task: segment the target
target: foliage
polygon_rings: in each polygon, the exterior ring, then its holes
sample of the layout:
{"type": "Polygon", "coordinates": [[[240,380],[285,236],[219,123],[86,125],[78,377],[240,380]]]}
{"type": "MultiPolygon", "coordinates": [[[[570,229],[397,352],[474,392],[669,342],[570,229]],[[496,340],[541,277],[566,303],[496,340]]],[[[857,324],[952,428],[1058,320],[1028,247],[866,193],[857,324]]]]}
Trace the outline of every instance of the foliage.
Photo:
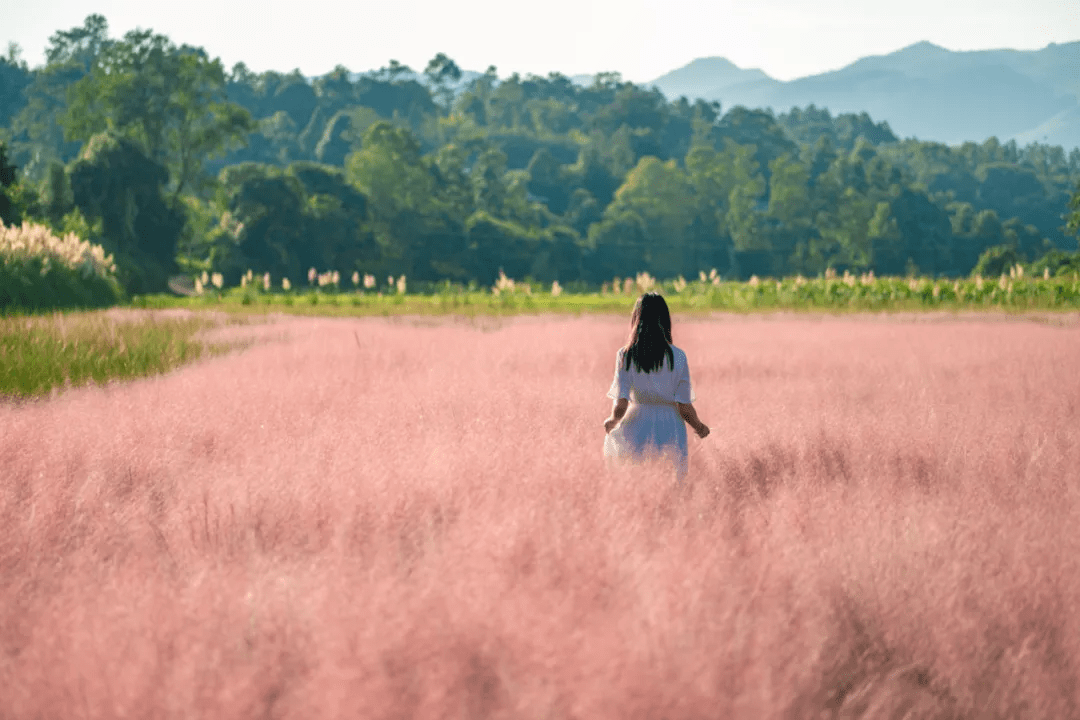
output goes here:
{"type": "Polygon", "coordinates": [[[0,141],[0,223],[12,224],[20,220],[19,209],[10,194],[9,189],[16,183],[16,167],[9,164],[6,145],[0,141]]]}
{"type": "Polygon", "coordinates": [[[1036,261],[1030,264],[1027,272],[1034,277],[1067,277],[1080,273],[1080,251],[1068,252],[1057,250],[1051,250],[1036,261]]]}
{"type": "Polygon", "coordinates": [[[176,248],[185,224],[184,212],[164,196],[168,178],[168,170],[145,154],[135,142],[114,133],[102,133],[87,142],[79,158],[69,168],[73,203],[89,221],[101,223],[104,245],[116,258],[121,283],[129,292],[142,293],[164,290],[168,276],[176,270],[176,248]]]}
{"type": "Polygon", "coordinates": [[[996,277],[1007,272],[1019,263],[1020,257],[1015,248],[1009,245],[999,245],[989,248],[981,254],[972,273],[974,275],[996,277]]]}
{"type": "Polygon", "coordinates": [[[892,143],[900,140],[892,131],[887,122],[875,123],[867,113],[843,113],[834,118],[827,108],[818,108],[812,104],[803,109],[794,106],[789,112],[781,114],[777,117],[778,122],[791,137],[801,145],[810,146],[822,139],[826,139],[833,147],[850,151],[861,138],[875,145],[892,143]]]}
{"type": "MultiPolygon", "coordinates": [[[[312,315],[371,315],[484,314],[507,315],[539,313],[603,313],[627,311],[640,292],[661,291],[674,312],[684,313],[788,311],[828,313],[926,311],[950,312],[959,310],[1024,312],[1080,309],[1080,253],[1047,256],[1048,264],[1006,266],[999,276],[947,280],[924,277],[877,277],[871,272],[859,274],[828,272],[816,278],[796,276],[779,279],[761,279],[753,275],[747,282],[724,281],[715,269],[688,281],[680,277],[660,281],[645,272],[626,277],[614,277],[596,292],[577,282],[565,287],[557,281],[516,280],[501,273],[493,284],[485,288],[451,281],[427,282],[391,276],[386,284],[367,273],[358,273],[351,290],[333,271],[314,272],[310,284],[278,290],[281,284],[276,277],[263,278],[248,272],[237,286],[211,287],[209,275],[196,284],[201,294],[185,298],[164,295],[138,296],[133,303],[142,308],[211,308],[248,313],[284,312],[312,315]]],[[[522,243],[541,241],[522,237],[522,243]]]]}
{"type": "Polygon", "coordinates": [[[25,104],[24,90],[31,83],[31,74],[25,62],[20,57],[21,50],[13,42],[9,47],[9,51],[6,57],[0,57],[0,127],[8,126],[13,116],[19,112],[25,104]]]}
{"type": "Polygon", "coordinates": [[[94,58],[88,74],[69,87],[67,109],[62,121],[68,137],[86,142],[97,134],[108,131],[130,139],[151,159],[167,167],[174,201],[187,188],[197,192],[203,162],[241,142],[254,127],[248,110],[225,99],[225,76],[219,60],[210,60],[201,49],[175,46],[164,36],[144,30],[133,30],[121,40],[109,42],[94,58]]]}
{"type": "Polygon", "coordinates": [[[31,71],[28,85],[24,86],[22,107],[11,121],[12,153],[21,166],[23,177],[32,182],[40,182],[49,166],[56,162],[67,163],[79,153],[80,143],[65,137],[62,122],[67,106],[67,95],[70,88],[88,74],[97,56],[109,45],[108,24],[104,17],[97,14],[88,16],[82,26],[54,33],[46,50],[47,65],[31,71]]]}
{"type": "MultiPolygon", "coordinates": [[[[27,223],[17,226],[6,226],[0,222],[0,312],[6,313],[22,310],[38,311],[56,308],[105,306],[117,303],[121,298],[112,257],[106,255],[102,247],[81,239],[74,231],[57,238],[48,227],[27,223]]],[[[71,217],[68,222],[75,226],[76,217],[71,217]]]]}
{"type": "Polygon", "coordinates": [[[3,134],[22,179],[13,191],[19,211],[55,226],[75,206],[101,226],[127,286],[141,293],[159,287],[174,269],[218,271],[233,281],[248,267],[301,281],[309,266],[407,276],[417,280],[492,283],[499,271],[594,285],[646,268],[663,276],[691,275],[704,265],[731,279],[874,271],[880,275],[968,276],[986,250],[1006,244],[1023,264],[1075,246],[1061,215],[1080,182],[1080,150],[988,140],[952,146],[900,138],[864,113],[834,114],[813,105],[783,113],[678,99],[603,72],[588,86],[554,72],[547,77],[467,73],[441,52],[418,73],[393,60],[379,71],[357,74],[342,66],[311,80],[296,71],[255,73],[240,62],[227,73],[206,53],[146,30],[111,39],[104,18],[92,14],[83,25],[52,36],[45,67],[28,69],[14,55],[0,75],[21,87],[22,105],[3,134]],[[158,188],[107,210],[74,201],[79,151],[84,155],[101,132],[129,142],[166,174],[146,184],[158,188]],[[120,250],[133,241],[118,219],[147,215],[153,226],[142,255],[120,250]],[[305,165],[337,179],[332,189],[312,191],[293,170],[305,165]]]}
{"type": "Polygon", "coordinates": [[[368,199],[353,186],[346,182],[342,170],[311,163],[297,163],[283,170],[271,166],[252,164],[233,166],[221,171],[219,197],[210,211],[220,218],[200,252],[209,260],[209,265],[225,273],[230,283],[237,283],[245,268],[298,282],[314,267],[334,267],[352,270],[360,263],[371,263],[379,253],[365,225],[368,213],[368,199]]]}
{"type": "Polygon", "coordinates": [[[1072,197],[1069,205],[1070,213],[1067,217],[1067,230],[1072,233],[1080,237],[1080,183],[1078,183],[1076,191],[1072,197]]]}

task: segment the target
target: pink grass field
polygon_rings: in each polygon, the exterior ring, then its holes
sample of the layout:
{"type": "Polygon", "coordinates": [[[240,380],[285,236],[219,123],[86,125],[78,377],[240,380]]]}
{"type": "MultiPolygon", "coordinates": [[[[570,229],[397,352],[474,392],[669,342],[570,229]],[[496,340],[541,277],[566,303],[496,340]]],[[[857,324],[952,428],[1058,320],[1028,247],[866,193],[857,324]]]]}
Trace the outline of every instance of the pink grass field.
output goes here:
{"type": "Polygon", "coordinates": [[[221,331],[265,337],[251,348],[133,384],[73,390],[48,400],[0,407],[0,718],[809,718],[836,717],[1063,718],[1080,716],[1080,332],[1074,319],[1055,325],[1018,319],[855,318],[749,317],[675,321],[675,342],[688,353],[700,417],[713,429],[705,441],[691,436],[690,479],[680,488],[662,467],[610,472],[600,456],[615,352],[626,336],[625,318],[408,321],[297,319],[221,331]]]}

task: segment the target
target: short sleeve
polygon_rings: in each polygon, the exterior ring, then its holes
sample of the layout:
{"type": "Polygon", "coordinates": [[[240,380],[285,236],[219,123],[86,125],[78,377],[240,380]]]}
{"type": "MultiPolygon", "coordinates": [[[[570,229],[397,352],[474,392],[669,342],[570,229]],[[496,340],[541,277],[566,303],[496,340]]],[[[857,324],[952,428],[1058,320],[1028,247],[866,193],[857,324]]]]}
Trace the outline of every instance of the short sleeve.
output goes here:
{"type": "Polygon", "coordinates": [[[684,353],[679,353],[677,360],[675,369],[676,373],[674,398],[676,402],[686,404],[692,403],[696,397],[696,395],[692,387],[688,364],[684,353]]]}
{"type": "Polygon", "coordinates": [[[632,383],[632,378],[630,372],[625,369],[624,358],[624,350],[620,349],[617,354],[616,359],[616,366],[614,376],[610,387],[607,393],[607,397],[616,400],[623,398],[629,400],[632,383]]]}

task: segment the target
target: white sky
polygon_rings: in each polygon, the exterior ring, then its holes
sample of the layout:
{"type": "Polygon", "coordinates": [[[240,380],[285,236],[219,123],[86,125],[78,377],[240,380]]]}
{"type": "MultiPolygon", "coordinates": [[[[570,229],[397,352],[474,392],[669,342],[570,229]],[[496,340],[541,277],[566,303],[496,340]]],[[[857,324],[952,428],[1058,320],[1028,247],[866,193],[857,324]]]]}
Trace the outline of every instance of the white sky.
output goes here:
{"type": "Polygon", "coordinates": [[[341,64],[356,72],[385,66],[392,57],[420,71],[437,52],[445,52],[464,69],[481,71],[494,63],[501,74],[561,72],[568,75],[615,70],[634,82],[647,82],[698,57],[723,56],[743,68],[757,67],[782,80],[839,68],[863,56],[886,53],[925,39],[952,50],[1004,48],[1032,49],[1080,39],[1080,0],[549,0],[519,3],[508,0],[389,0],[330,3],[263,0],[0,0],[0,50],[10,41],[18,42],[31,66],[42,64],[49,36],[57,30],[80,26],[88,14],[105,15],[114,38],[138,26],[168,35],[174,42],[203,47],[229,67],[242,60],[254,71],[300,69],[304,75],[320,75],[341,64]]]}

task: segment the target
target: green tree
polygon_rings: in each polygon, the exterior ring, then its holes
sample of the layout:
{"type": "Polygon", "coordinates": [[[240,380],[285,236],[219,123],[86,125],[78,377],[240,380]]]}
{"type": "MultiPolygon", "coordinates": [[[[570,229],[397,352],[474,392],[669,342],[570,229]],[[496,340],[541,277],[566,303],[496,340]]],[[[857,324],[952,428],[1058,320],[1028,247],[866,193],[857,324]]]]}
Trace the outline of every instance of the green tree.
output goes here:
{"type": "Polygon", "coordinates": [[[573,107],[569,104],[553,98],[530,98],[526,103],[526,111],[529,117],[530,131],[538,137],[545,138],[556,138],[572,129],[575,123],[573,107]]]}
{"type": "Polygon", "coordinates": [[[326,270],[329,258],[322,252],[314,238],[308,236],[305,212],[307,200],[302,183],[295,176],[277,168],[253,164],[230,166],[221,172],[220,181],[224,202],[213,246],[209,247],[211,263],[233,283],[249,268],[258,273],[270,272],[273,278],[288,278],[295,283],[306,277],[307,269],[314,266],[320,271],[326,270]]]}
{"type": "Polygon", "coordinates": [[[696,231],[705,245],[698,259],[698,263],[727,270],[733,269],[744,275],[773,272],[767,249],[770,245],[763,200],[766,184],[755,158],[756,148],[725,140],[720,152],[707,144],[698,145],[687,154],[685,163],[694,198],[696,231]],[[731,268],[732,260],[738,267],[731,268]]]}
{"type": "Polygon", "coordinates": [[[20,221],[21,214],[17,205],[13,200],[11,189],[16,181],[16,166],[9,164],[6,145],[0,141],[0,222],[7,224],[14,224],[20,221]]]}
{"type": "Polygon", "coordinates": [[[21,55],[21,50],[17,44],[13,42],[9,44],[7,55],[0,58],[0,127],[7,126],[14,115],[18,113],[26,103],[24,91],[31,81],[32,75],[21,55]]]}
{"type": "Polygon", "coordinates": [[[456,63],[442,52],[430,60],[424,71],[426,77],[434,90],[434,94],[439,100],[444,112],[449,113],[453,101],[454,93],[452,85],[461,80],[462,72],[456,63]]]}
{"type": "Polygon", "coordinates": [[[547,148],[542,147],[535,152],[527,168],[529,176],[528,188],[532,194],[541,198],[551,212],[560,215],[564,213],[569,205],[570,195],[573,189],[563,167],[547,148]]]}
{"type": "Polygon", "coordinates": [[[215,268],[224,273],[234,282],[248,269],[260,273],[269,272],[273,279],[288,278],[294,283],[303,282],[310,267],[320,271],[337,270],[346,275],[357,269],[374,270],[379,259],[379,251],[367,227],[367,198],[346,181],[342,169],[301,161],[284,169],[252,163],[232,166],[222,171],[220,178],[219,223],[212,232],[213,240],[201,248],[215,268]]]}
{"type": "Polygon", "coordinates": [[[40,204],[43,211],[50,223],[55,229],[62,222],[64,216],[74,207],[74,200],[70,181],[65,166],[58,162],[53,162],[49,167],[40,191],[40,204]]]}
{"type": "Polygon", "coordinates": [[[810,190],[810,169],[804,162],[785,153],[770,164],[769,199],[766,215],[767,231],[770,237],[770,245],[775,253],[779,271],[787,272],[793,269],[790,265],[793,255],[798,247],[807,245],[814,232],[810,190]]]}
{"type": "Polygon", "coordinates": [[[1071,211],[1066,218],[1066,225],[1067,231],[1080,236],[1080,183],[1077,188],[1071,199],[1068,207],[1071,211]]]}
{"type": "Polygon", "coordinates": [[[571,193],[567,210],[564,215],[565,219],[576,232],[583,237],[587,236],[591,225],[600,221],[602,217],[602,207],[586,188],[577,188],[571,193]]]}
{"type": "Polygon", "coordinates": [[[349,112],[340,110],[330,118],[325,127],[321,138],[314,149],[314,157],[317,162],[330,165],[341,166],[351,149],[349,138],[349,132],[351,120],[349,112]]]}
{"type": "Polygon", "coordinates": [[[877,204],[874,209],[867,235],[870,241],[872,266],[879,275],[902,275],[913,269],[930,275],[947,274],[958,274],[952,254],[952,226],[948,213],[930,200],[924,192],[904,188],[895,197],[877,204]]]}
{"type": "Polygon", "coordinates": [[[297,126],[288,113],[282,110],[268,117],[263,118],[259,121],[257,130],[249,139],[249,145],[257,154],[260,161],[286,165],[302,157],[302,149],[299,143],[297,126]]]}
{"type": "Polygon", "coordinates": [[[865,139],[859,139],[850,152],[834,153],[828,142],[819,143],[803,157],[810,162],[811,204],[814,228],[805,242],[797,246],[796,264],[801,272],[816,273],[831,267],[837,270],[859,270],[878,266],[875,248],[886,257],[893,251],[902,254],[908,250],[890,244],[893,233],[884,229],[892,226],[884,219],[899,220],[891,214],[882,215],[881,203],[886,203],[887,213],[892,213],[892,205],[902,179],[898,170],[865,139]],[[820,167],[828,157],[832,159],[823,171],[820,167]],[[876,222],[879,230],[876,234],[872,226],[876,222]]]}
{"type": "Polygon", "coordinates": [[[650,268],[645,257],[648,244],[644,219],[636,212],[631,210],[619,211],[610,207],[604,211],[603,219],[589,227],[586,245],[586,254],[583,261],[588,277],[594,282],[617,276],[624,277],[650,268]]]}
{"type": "Polygon", "coordinates": [[[465,225],[469,254],[468,266],[470,274],[485,283],[494,281],[500,269],[511,277],[519,279],[531,274],[532,262],[539,245],[539,239],[526,228],[513,221],[494,217],[488,212],[481,210],[471,216],[465,225]]]}
{"type": "Polygon", "coordinates": [[[108,43],[94,58],[89,74],[74,84],[68,92],[68,109],[62,121],[69,138],[86,140],[103,131],[118,133],[134,141],[146,155],[168,169],[173,199],[186,190],[199,190],[204,161],[243,142],[254,126],[249,112],[225,98],[225,76],[219,59],[210,60],[203,50],[186,46],[177,48],[166,36],[136,29],[126,34],[122,40],[108,43]]]}
{"type": "Polygon", "coordinates": [[[376,75],[392,83],[397,81],[400,76],[410,74],[413,72],[409,66],[401,63],[395,59],[390,59],[388,66],[377,71],[376,75]]]}
{"type": "Polygon", "coordinates": [[[64,31],[58,31],[51,36],[46,51],[46,60],[48,65],[56,65],[74,62],[80,64],[88,70],[97,57],[111,42],[108,37],[108,23],[104,15],[92,14],[85,19],[83,26],[64,31]]]}
{"type": "Polygon", "coordinates": [[[474,204],[477,209],[487,212],[497,217],[504,216],[507,199],[507,189],[505,177],[507,170],[507,155],[498,148],[488,148],[481,153],[473,165],[470,174],[474,196],[474,204]]]}
{"type": "Polygon", "coordinates": [[[688,153],[685,164],[699,204],[698,210],[713,226],[717,235],[730,235],[729,219],[747,211],[747,200],[752,201],[751,208],[756,204],[756,200],[764,191],[764,179],[761,175],[755,158],[755,148],[725,141],[723,150],[719,151],[707,146],[699,146],[688,153]],[[733,194],[742,206],[732,216],[730,212],[733,194]]]}
{"type": "Polygon", "coordinates": [[[65,139],[61,120],[67,108],[67,92],[72,85],[88,74],[97,57],[109,44],[107,20],[101,15],[89,15],[82,26],[54,33],[50,38],[46,53],[47,62],[45,66],[32,72],[29,84],[23,89],[21,107],[11,122],[11,152],[22,167],[22,177],[32,183],[40,182],[53,162],[67,163],[79,153],[81,143],[65,139]]]}
{"type": "Polygon", "coordinates": [[[736,184],[729,194],[728,203],[728,210],[725,217],[725,223],[736,251],[770,251],[769,236],[761,231],[763,219],[760,204],[766,185],[760,174],[754,174],[747,181],[736,184]]]}
{"type": "Polygon", "coordinates": [[[474,210],[473,193],[468,165],[468,151],[457,145],[449,144],[440,148],[435,154],[432,170],[435,180],[435,193],[434,197],[437,207],[437,212],[462,225],[474,210]]]}
{"type": "Polygon", "coordinates": [[[344,171],[340,168],[301,161],[289,167],[289,173],[298,178],[303,186],[306,198],[305,212],[308,218],[305,228],[307,233],[306,244],[321,246],[326,269],[335,269],[347,273],[362,267],[371,268],[380,258],[379,249],[367,226],[368,212],[367,198],[346,180],[344,171]]]}
{"type": "Polygon", "coordinates": [[[989,248],[982,253],[971,274],[987,277],[996,277],[1009,272],[1021,259],[1014,246],[1009,245],[998,245],[989,248]]]}
{"type": "Polygon", "coordinates": [[[594,136],[580,151],[576,163],[567,170],[567,177],[570,183],[585,190],[603,208],[609,204],[626,173],[632,165],[624,164],[633,159],[628,147],[625,154],[621,151],[614,153],[603,152],[594,136]]]}
{"type": "Polygon", "coordinates": [[[867,229],[867,235],[870,246],[874,271],[884,275],[902,275],[905,271],[910,257],[902,234],[889,202],[883,201],[877,203],[867,229]]]}
{"type": "Polygon", "coordinates": [[[770,111],[752,110],[736,106],[721,118],[716,127],[716,136],[744,146],[753,146],[755,159],[760,167],[767,168],[772,161],[786,153],[793,153],[797,151],[797,147],[784,131],[770,111]]]}
{"type": "Polygon", "coordinates": [[[370,127],[364,137],[361,148],[346,159],[346,176],[368,199],[370,222],[389,272],[411,272],[425,263],[423,239],[429,229],[429,219],[434,213],[436,179],[422,154],[420,144],[408,129],[396,127],[387,121],[380,121],[370,127]]]}
{"type": "Polygon", "coordinates": [[[871,224],[879,205],[869,196],[860,192],[854,188],[848,186],[839,198],[836,206],[829,214],[819,213],[818,220],[818,231],[824,250],[824,265],[839,270],[865,270],[872,265],[871,224]]]}
{"type": "Polygon", "coordinates": [[[330,72],[315,79],[313,83],[313,91],[318,98],[319,104],[327,110],[333,112],[339,111],[352,104],[355,89],[351,79],[351,73],[347,67],[339,64],[330,72]]]}
{"type": "Polygon", "coordinates": [[[364,136],[361,149],[351,154],[346,161],[347,178],[368,196],[373,217],[388,220],[406,211],[422,211],[433,196],[434,179],[424,160],[419,143],[409,130],[396,127],[385,120],[372,125],[364,136]]]}
{"type": "Polygon", "coordinates": [[[140,146],[126,137],[104,132],[91,138],[69,172],[73,203],[90,222],[101,221],[105,249],[115,255],[121,282],[129,291],[139,293],[164,291],[169,275],[177,270],[175,260],[178,241],[185,223],[183,211],[162,197],[169,177],[167,169],[145,154],[140,146]]]}
{"type": "Polygon", "coordinates": [[[641,247],[627,257],[627,261],[637,259],[640,264],[636,267],[622,267],[621,272],[636,272],[648,270],[663,277],[671,277],[693,271],[694,252],[691,227],[695,214],[693,188],[686,174],[673,159],[665,162],[648,155],[642,158],[634,169],[630,171],[611,204],[604,213],[604,218],[592,236],[597,243],[610,242],[615,228],[631,226],[641,247]]]}
{"type": "Polygon", "coordinates": [[[963,275],[969,274],[975,266],[981,254],[990,247],[1007,243],[1004,228],[995,210],[977,210],[968,203],[952,203],[948,208],[950,212],[953,238],[952,248],[953,269],[956,274],[963,275]]]}
{"type": "Polygon", "coordinates": [[[990,163],[979,167],[974,176],[982,182],[978,191],[979,201],[986,207],[994,208],[1002,218],[1018,217],[1026,224],[1034,225],[1046,235],[1060,233],[1060,207],[1068,198],[1067,193],[1047,185],[1032,167],[1008,163],[990,163]]]}

